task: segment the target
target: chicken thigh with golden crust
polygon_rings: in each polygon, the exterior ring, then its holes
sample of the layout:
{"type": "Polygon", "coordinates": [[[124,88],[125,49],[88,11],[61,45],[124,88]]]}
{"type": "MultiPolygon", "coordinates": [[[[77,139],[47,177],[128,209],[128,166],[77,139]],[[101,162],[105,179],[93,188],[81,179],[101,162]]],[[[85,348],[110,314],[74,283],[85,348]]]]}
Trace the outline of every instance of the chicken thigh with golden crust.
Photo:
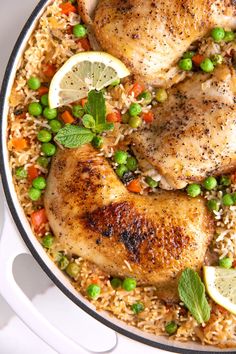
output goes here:
{"type": "Polygon", "coordinates": [[[45,207],[51,228],[61,243],[68,251],[94,263],[110,275],[124,277],[135,277],[139,284],[155,284],[159,290],[159,295],[166,300],[177,299],[177,282],[181,272],[187,267],[198,270],[201,268],[207,247],[213,235],[213,220],[201,198],[192,199],[183,193],[162,191],[156,194],[143,196],[130,193],[118,178],[105,158],[89,145],[85,145],[80,148],[74,149],[59,150],[56,156],[53,160],[47,184],[48,184],[45,196],[45,207]]]}

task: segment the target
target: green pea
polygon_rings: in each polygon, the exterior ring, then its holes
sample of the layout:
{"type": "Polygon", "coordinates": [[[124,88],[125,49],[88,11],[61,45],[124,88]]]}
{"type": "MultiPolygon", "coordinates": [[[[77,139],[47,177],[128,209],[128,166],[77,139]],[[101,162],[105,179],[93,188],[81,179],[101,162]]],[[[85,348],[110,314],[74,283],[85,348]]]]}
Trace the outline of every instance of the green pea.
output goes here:
{"type": "Polygon", "coordinates": [[[145,179],[145,181],[148,185],[149,186],[152,188],[154,188],[158,187],[159,183],[149,176],[148,175],[145,179]]]}
{"type": "Polygon", "coordinates": [[[76,38],[82,38],[86,36],[87,34],[87,30],[85,26],[80,24],[78,24],[74,26],[73,29],[73,33],[76,38]]]}
{"type": "Polygon", "coordinates": [[[80,268],[78,264],[74,262],[73,262],[69,264],[66,269],[66,273],[72,278],[77,278],[78,275],[80,271],[80,268]]]}
{"type": "Polygon", "coordinates": [[[45,107],[43,111],[43,115],[46,119],[50,120],[54,120],[53,119],[57,118],[58,112],[56,108],[49,109],[51,108],[47,107],[46,108],[45,107]]]}
{"type": "Polygon", "coordinates": [[[235,192],[231,194],[232,199],[234,204],[236,204],[236,192],[235,192]]]}
{"type": "Polygon", "coordinates": [[[156,93],[155,97],[157,101],[157,102],[162,103],[166,101],[168,97],[167,93],[168,92],[164,89],[161,88],[157,90],[156,93]]]}
{"type": "Polygon", "coordinates": [[[46,143],[50,141],[51,141],[52,137],[52,135],[48,130],[42,129],[37,135],[38,140],[41,142],[46,143]]]}
{"type": "Polygon", "coordinates": [[[40,199],[41,195],[41,191],[38,189],[31,187],[29,190],[28,194],[30,199],[33,201],[38,201],[40,199]]]}
{"type": "Polygon", "coordinates": [[[40,176],[36,178],[32,181],[32,183],[33,187],[37,189],[42,190],[46,188],[46,181],[44,177],[40,176]]]}
{"type": "Polygon", "coordinates": [[[178,64],[180,69],[184,71],[189,71],[191,70],[193,65],[192,63],[192,59],[188,58],[184,59],[181,59],[178,64]]]}
{"type": "Polygon", "coordinates": [[[220,42],[225,37],[225,33],[224,29],[220,27],[215,27],[217,28],[213,28],[211,32],[211,36],[215,42],[220,42]]]}
{"type": "Polygon", "coordinates": [[[70,263],[68,259],[64,254],[60,259],[58,263],[59,264],[59,268],[62,270],[65,270],[69,264],[70,263]]]}
{"type": "Polygon", "coordinates": [[[61,128],[62,128],[62,124],[59,120],[55,119],[49,121],[49,125],[53,133],[58,133],[61,128]]]}
{"type": "Polygon", "coordinates": [[[31,90],[38,90],[40,88],[41,84],[40,80],[39,79],[35,77],[31,77],[27,82],[28,86],[31,90]]]}
{"type": "Polygon", "coordinates": [[[227,43],[233,41],[235,38],[235,33],[232,31],[227,31],[226,30],[225,35],[223,40],[227,43]]]}
{"type": "Polygon", "coordinates": [[[197,53],[194,51],[188,51],[183,54],[183,59],[192,59],[192,57],[197,53]]]}
{"type": "Polygon", "coordinates": [[[231,185],[231,178],[228,176],[221,176],[220,179],[220,185],[225,186],[227,187],[231,185]]]}
{"type": "Polygon", "coordinates": [[[133,103],[130,105],[129,112],[130,116],[133,117],[139,115],[142,111],[142,110],[141,106],[137,103],[133,103]]]}
{"type": "Polygon", "coordinates": [[[72,108],[72,113],[74,117],[78,118],[82,118],[82,116],[83,116],[85,112],[84,108],[80,105],[74,105],[72,108]]]}
{"type": "Polygon", "coordinates": [[[54,257],[54,259],[58,264],[64,255],[63,252],[63,251],[56,251],[53,255],[54,257]]]}
{"type": "Polygon", "coordinates": [[[134,129],[135,129],[141,126],[142,124],[142,119],[138,116],[132,116],[131,118],[130,116],[129,123],[128,121],[130,127],[134,129]]]}
{"type": "Polygon", "coordinates": [[[216,178],[215,178],[211,176],[211,177],[206,178],[203,183],[204,188],[208,190],[214,190],[212,189],[216,188],[217,184],[217,182],[216,178]]]}
{"type": "Polygon", "coordinates": [[[54,241],[54,237],[50,234],[48,234],[44,236],[42,240],[42,244],[45,248],[50,249],[52,246],[54,241]]]}
{"type": "Polygon", "coordinates": [[[36,160],[38,161],[36,161],[38,165],[44,168],[47,168],[49,164],[50,161],[49,158],[48,158],[41,156],[36,160]]]}
{"type": "Polygon", "coordinates": [[[200,67],[203,71],[209,73],[213,71],[214,70],[214,66],[212,61],[208,58],[205,59],[201,62],[200,67]]]}
{"type": "Polygon", "coordinates": [[[138,302],[134,304],[131,306],[132,311],[136,314],[138,314],[143,311],[144,311],[144,307],[143,303],[138,302]]]}
{"type": "Polygon", "coordinates": [[[128,169],[128,170],[133,172],[137,169],[138,163],[136,159],[137,158],[135,158],[131,156],[130,155],[127,159],[126,165],[128,169]]]}
{"type": "Polygon", "coordinates": [[[232,259],[228,257],[225,257],[219,260],[219,265],[220,267],[228,269],[232,268],[233,263],[232,259]]]}
{"type": "Polygon", "coordinates": [[[122,285],[123,289],[127,291],[131,291],[135,289],[137,284],[135,279],[131,278],[125,278],[123,281],[122,285]]]}
{"type": "Polygon", "coordinates": [[[232,206],[234,203],[234,199],[233,201],[232,195],[228,194],[225,194],[222,198],[222,204],[225,206],[232,206]]]}
{"type": "Polygon", "coordinates": [[[122,164],[126,164],[127,163],[128,153],[126,151],[118,150],[114,153],[114,161],[120,165],[122,164]]]}
{"type": "Polygon", "coordinates": [[[47,156],[49,156],[49,157],[54,155],[56,152],[56,146],[54,144],[50,143],[43,143],[41,147],[41,151],[47,156]]]}
{"type": "Polygon", "coordinates": [[[39,116],[41,115],[43,110],[41,104],[37,102],[33,102],[29,104],[28,109],[29,114],[33,116],[39,116]]]}
{"type": "Polygon", "coordinates": [[[40,100],[43,106],[48,106],[49,103],[48,98],[48,94],[44,94],[44,96],[43,94],[40,100]]]}
{"type": "Polygon", "coordinates": [[[72,4],[75,4],[76,2],[76,0],[70,0],[68,1],[72,4]]]}
{"type": "Polygon", "coordinates": [[[172,335],[175,333],[176,333],[176,332],[178,328],[177,324],[173,321],[172,321],[168,323],[167,323],[165,327],[165,330],[167,334],[172,335]]]}
{"type": "Polygon", "coordinates": [[[214,54],[216,55],[211,56],[211,60],[214,66],[215,64],[215,66],[218,65],[222,64],[224,59],[223,60],[223,56],[219,54],[214,54]]]}
{"type": "Polygon", "coordinates": [[[122,115],[122,123],[127,124],[129,122],[130,116],[128,112],[122,115]]]}
{"type": "Polygon", "coordinates": [[[92,299],[96,299],[100,294],[101,290],[100,286],[96,284],[90,284],[87,288],[87,293],[88,297],[92,299]]]}
{"type": "Polygon", "coordinates": [[[191,197],[198,197],[196,196],[200,195],[201,191],[201,189],[200,185],[194,183],[189,185],[188,184],[187,190],[187,194],[191,197]]]}
{"type": "Polygon", "coordinates": [[[23,167],[18,167],[15,172],[15,175],[17,179],[26,179],[28,175],[28,174],[27,170],[23,167]]]}
{"type": "Polygon", "coordinates": [[[98,136],[95,136],[92,141],[92,144],[95,148],[100,149],[103,145],[104,141],[102,137],[98,136]]]}
{"type": "Polygon", "coordinates": [[[121,287],[122,283],[121,279],[117,278],[113,278],[110,282],[112,287],[114,288],[112,289],[117,289],[121,287]]]}
{"type": "Polygon", "coordinates": [[[152,99],[152,94],[149,92],[147,91],[142,92],[138,97],[138,100],[142,100],[142,104],[145,105],[147,105],[151,103],[153,98],[152,99]]]}
{"type": "Polygon", "coordinates": [[[118,77],[116,80],[112,82],[113,83],[109,85],[112,86],[114,87],[119,85],[120,84],[120,80],[118,77]]]}
{"type": "Polygon", "coordinates": [[[128,168],[124,165],[122,164],[118,166],[115,171],[119,178],[122,178],[125,173],[128,172],[128,168]]]}
{"type": "Polygon", "coordinates": [[[219,201],[215,200],[216,199],[212,199],[208,201],[207,204],[209,210],[212,211],[219,211],[219,201]]]}

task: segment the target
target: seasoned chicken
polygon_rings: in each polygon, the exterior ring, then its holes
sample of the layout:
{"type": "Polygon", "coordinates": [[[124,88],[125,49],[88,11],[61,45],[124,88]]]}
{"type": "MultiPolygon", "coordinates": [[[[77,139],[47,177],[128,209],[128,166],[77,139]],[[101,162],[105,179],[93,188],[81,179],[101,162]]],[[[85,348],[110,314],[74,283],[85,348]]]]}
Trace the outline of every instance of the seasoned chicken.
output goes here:
{"type": "MultiPolygon", "coordinates": [[[[201,38],[209,32],[212,27],[219,25],[228,28],[236,28],[236,6],[234,0],[146,0],[100,0],[95,12],[94,29],[96,37],[102,48],[106,51],[122,60],[131,70],[138,77],[149,84],[163,85],[170,82],[172,77],[176,75],[176,69],[172,69],[182,55],[193,42],[201,38]]],[[[89,9],[92,3],[93,10],[95,5],[95,0],[83,0],[83,5],[89,9]]]]}
{"type": "Polygon", "coordinates": [[[128,192],[126,188],[119,180],[111,167],[104,157],[100,156],[90,145],[85,145],[80,148],[71,150],[59,150],[56,156],[53,160],[47,184],[47,188],[45,196],[45,206],[51,227],[54,233],[67,250],[92,262],[111,275],[124,277],[128,276],[135,277],[140,284],[154,284],[158,287],[160,296],[166,300],[177,298],[177,280],[181,271],[187,267],[199,270],[203,263],[205,253],[213,232],[213,224],[212,217],[208,212],[202,199],[192,199],[180,192],[163,192],[147,196],[136,195],[128,192]]]}
{"type": "Polygon", "coordinates": [[[168,101],[154,109],[155,115],[155,121],[130,136],[135,149],[142,158],[146,159],[165,179],[172,189],[184,188],[188,182],[201,181],[208,175],[217,175],[235,170],[236,166],[236,116],[235,112],[236,92],[236,79],[235,70],[226,66],[219,66],[213,74],[195,73],[193,77],[170,89],[168,101]]]}

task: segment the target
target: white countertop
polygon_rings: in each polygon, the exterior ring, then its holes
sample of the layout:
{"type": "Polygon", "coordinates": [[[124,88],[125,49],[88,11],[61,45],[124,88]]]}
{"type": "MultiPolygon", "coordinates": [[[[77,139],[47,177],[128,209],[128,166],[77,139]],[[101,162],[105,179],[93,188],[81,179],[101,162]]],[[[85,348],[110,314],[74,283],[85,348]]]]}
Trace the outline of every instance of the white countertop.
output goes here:
{"type": "MultiPolygon", "coordinates": [[[[87,341],[88,346],[94,350],[102,349],[102,341],[97,337],[102,337],[101,332],[105,333],[102,325],[93,320],[64,296],[52,283],[31,256],[26,255],[18,259],[15,266],[15,274],[19,282],[27,295],[32,299],[36,307],[51,321],[67,333],[69,328],[70,333],[73,337],[78,338],[85,346],[87,341]]],[[[7,304],[4,299],[0,295],[0,354],[32,354],[32,352],[39,354],[52,354],[56,352],[52,349],[28,329],[14,313],[7,304]]],[[[6,65],[15,42],[25,22],[35,6],[39,2],[36,0],[11,0],[9,1],[1,1],[0,20],[0,82],[1,82],[6,65]]],[[[117,354],[139,354],[164,353],[163,351],[145,346],[125,338],[123,338],[121,346],[114,352],[117,354]]]]}

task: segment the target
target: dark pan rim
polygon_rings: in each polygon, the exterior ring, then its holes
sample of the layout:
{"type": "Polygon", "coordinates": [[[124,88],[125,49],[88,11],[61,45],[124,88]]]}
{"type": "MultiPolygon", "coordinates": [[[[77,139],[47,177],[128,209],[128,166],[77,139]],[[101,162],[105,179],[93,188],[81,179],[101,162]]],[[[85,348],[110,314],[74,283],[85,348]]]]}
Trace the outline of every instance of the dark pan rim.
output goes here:
{"type": "MultiPolygon", "coordinates": [[[[9,208],[14,221],[26,245],[36,261],[53,282],[67,297],[88,314],[109,328],[135,341],[137,341],[150,346],[171,352],[188,354],[199,353],[213,354],[226,353],[235,353],[235,351],[220,352],[208,351],[201,351],[197,350],[180,348],[173,346],[159,343],[150,339],[144,338],[140,335],[133,333],[129,330],[120,327],[112,322],[113,321],[105,318],[97,312],[89,307],[68,290],[67,288],[54,274],[39,255],[26,231],[25,230],[23,224],[20,219],[12,197],[7,177],[6,166],[4,165],[3,146],[3,138],[5,135],[1,126],[0,129],[0,170],[2,181],[4,191],[9,208]]],[[[30,28],[45,4],[49,1],[47,0],[40,0],[38,4],[33,11],[23,28],[17,40],[7,65],[1,88],[0,101],[0,116],[3,117],[4,108],[6,100],[6,93],[8,86],[8,84],[17,54],[21,47],[27,32],[30,28]]]]}

